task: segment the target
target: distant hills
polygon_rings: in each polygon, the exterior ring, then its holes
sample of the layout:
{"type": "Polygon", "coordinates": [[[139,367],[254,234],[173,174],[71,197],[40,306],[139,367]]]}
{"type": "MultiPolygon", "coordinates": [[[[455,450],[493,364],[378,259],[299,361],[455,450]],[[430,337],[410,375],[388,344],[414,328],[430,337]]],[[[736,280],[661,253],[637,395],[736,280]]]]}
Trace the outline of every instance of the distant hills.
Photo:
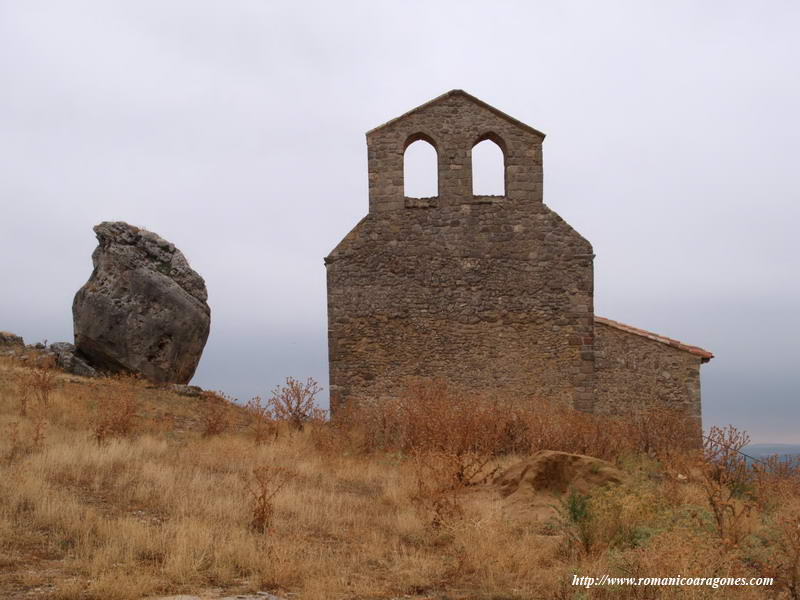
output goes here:
{"type": "Polygon", "coordinates": [[[800,444],[751,444],[742,449],[742,452],[756,458],[762,458],[777,454],[783,457],[800,455],[800,444]]]}

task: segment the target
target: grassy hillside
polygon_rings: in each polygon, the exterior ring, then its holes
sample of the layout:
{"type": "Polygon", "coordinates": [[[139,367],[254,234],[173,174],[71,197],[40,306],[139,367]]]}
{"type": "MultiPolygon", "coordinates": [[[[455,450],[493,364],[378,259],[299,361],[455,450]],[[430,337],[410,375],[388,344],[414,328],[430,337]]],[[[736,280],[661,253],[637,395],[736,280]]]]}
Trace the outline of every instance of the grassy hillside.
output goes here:
{"type": "Polygon", "coordinates": [[[584,415],[540,402],[535,411],[522,411],[502,399],[464,399],[440,384],[419,383],[398,403],[348,411],[334,426],[292,401],[292,395],[243,408],[211,393],[189,398],[130,379],[87,380],[1,358],[0,362],[0,597],[14,599],[131,599],[214,590],[213,594],[268,590],[282,597],[317,599],[370,598],[524,599],[649,598],[799,598],[800,587],[800,486],[796,465],[784,464],[778,469],[748,470],[726,446],[741,446],[748,441],[734,430],[715,430],[706,452],[687,450],[684,420],[663,412],[623,421],[584,415]],[[773,577],[774,585],[725,587],[657,585],[625,586],[573,585],[574,577],[606,575],[632,577],[773,577]]]}

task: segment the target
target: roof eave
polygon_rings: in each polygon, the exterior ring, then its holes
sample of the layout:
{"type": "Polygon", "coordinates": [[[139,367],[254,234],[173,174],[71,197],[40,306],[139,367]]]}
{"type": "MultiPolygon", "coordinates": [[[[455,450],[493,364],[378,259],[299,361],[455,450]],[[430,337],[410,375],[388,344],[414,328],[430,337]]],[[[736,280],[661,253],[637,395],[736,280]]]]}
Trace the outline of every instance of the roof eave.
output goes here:
{"type": "Polygon", "coordinates": [[[609,319],[603,317],[595,316],[594,318],[595,322],[635,335],[664,344],[676,349],[690,353],[699,357],[703,364],[709,362],[714,356],[712,353],[700,347],[687,344],[671,338],[609,319]]]}

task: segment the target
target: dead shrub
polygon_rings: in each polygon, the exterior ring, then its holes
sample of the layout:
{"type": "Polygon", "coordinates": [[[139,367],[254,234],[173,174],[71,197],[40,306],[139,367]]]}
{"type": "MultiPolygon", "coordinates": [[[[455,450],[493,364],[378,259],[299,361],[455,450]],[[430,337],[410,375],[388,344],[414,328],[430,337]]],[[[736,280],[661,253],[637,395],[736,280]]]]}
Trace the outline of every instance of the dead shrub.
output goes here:
{"type": "Polygon", "coordinates": [[[658,458],[675,451],[701,447],[702,431],[698,420],[688,415],[681,409],[653,404],[645,409],[626,417],[626,421],[629,425],[634,451],[658,458]]]}
{"type": "Polygon", "coordinates": [[[15,386],[20,416],[27,416],[30,402],[35,401],[42,407],[49,408],[52,392],[58,387],[57,375],[55,367],[55,360],[50,356],[40,356],[29,352],[27,356],[27,362],[30,366],[17,373],[13,379],[15,386]]]}
{"type": "Polygon", "coordinates": [[[414,450],[424,450],[497,455],[517,453],[524,454],[547,449],[587,455],[610,460],[641,451],[656,456],[697,444],[700,438],[695,423],[680,411],[656,408],[634,416],[598,415],[577,411],[570,404],[533,399],[518,404],[507,398],[470,396],[458,392],[442,380],[412,380],[399,398],[380,402],[352,404],[338,407],[333,422],[342,431],[347,431],[347,439],[343,441],[352,445],[355,438],[363,451],[393,451],[408,453],[414,450]]]}
{"type": "Polygon", "coordinates": [[[218,392],[206,391],[202,393],[203,407],[201,412],[203,423],[203,437],[210,437],[222,434],[227,431],[230,426],[230,422],[229,405],[231,400],[223,394],[218,392]]]}
{"type": "Polygon", "coordinates": [[[530,411],[525,417],[528,423],[528,446],[530,452],[541,450],[554,450],[587,455],[608,460],[612,460],[631,451],[633,441],[628,422],[623,419],[608,415],[591,414],[576,410],[571,406],[562,402],[554,402],[538,400],[534,402],[530,411]]]}
{"type": "Polygon", "coordinates": [[[746,532],[746,522],[755,504],[745,495],[750,490],[750,471],[741,450],[750,440],[748,435],[732,426],[725,428],[711,426],[704,446],[705,460],[701,472],[701,483],[714,519],[715,530],[725,550],[738,546],[746,532]]]}
{"type": "Polygon", "coordinates": [[[416,484],[411,499],[414,506],[420,516],[432,530],[451,528],[463,517],[464,511],[459,497],[465,488],[485,483],[497,473],[498,468],[491,468],[492,456],[475,452],[459,452],[452,450],[413,450],[411,458],[416,484]]]}
{"type": "Polygon", "coordinates": [[[23,417],[27,416],[30,403],[32,396],[32,389],[27,385],[26,372],[15,373],[12,379],[15,389],[15,395],[17,403],[17,408],[19,416],[23,417]]]}
{"type": "Polygon", "coordinates": [[[246,483],[246,489],[251,499],[251,514],[250,529],[259,533],[265,533],[271,529],[274,515],[274,498],[288,483],[293,477],[293,473],[283,467],[273,466],[262,466],[253,469],[246,483]]]}
{"type": "Polygon", "coordinates": [[[41,406],[49,407],[51,394],[57,386],[55,363],[55,359],[49,355],[41,358],[31,370],[28,379],[28,384],[32,391],[33,396],[41,406]]]}
{"type": "Polygon", "coordinates": [[[163,414],[152,416],[149,420],[149,430],[162,435],[169,435],[175,430],[175,416],[171,413],[165,413],[163,414]]]}
{"type": "Polygon", "coordinates": [[[376,403],[361,403],[338,408],[333,423],[351,434],[357,429],[364,450],[371,451],[377,450],[402,452],[423,451],[466,453],[497,454],[499,449],[507,445],[508,430],[506,417],[511,405],[495,400],[483,400],[462,395],[454,391],[442,380],[411,380],[400,398],[376,403]]]}
{"type": "Polygon", "coordinates": [[[464,517],[464,511],[460,498],[463,486],[458,480],[451,455],[443,452],[430,451],[428,452],[415,452],[412,458],[416,482],[416,488],[410,498],[413,505],[418,514],[428,528],[433,532],[446,528],[451,528],[464,517]]]}
{"type": "Polygon", "coordinates": [[[255,444],[260,444],[264,443],[269,439],[276,439],[278,434],[277,424],[273,418],[268,404],[264,403],[260,397],[254,397],[246,403],[245,408],[250,418],[248,427],[253,432],[255,444]]]}
{"type": "Polygon", "coordinates": [[[310,436],[315,449],[322,455],[327,457],[344,453],[353,453],[353,449],[357,451],[358,443],[358,439],[346,439],[347,434],[340,425],[331,421],[321,418],[317,418],[311,425],[310,432],[310,436]]]}
{"type": "Polygon", "coordinates": [[[751,496],[760,510],[767,512],[773,512],[780,507],[786,498],[800,497],[800,456],[785,457],[775,455],[758,460],[750,465],[751,487],[751,496]]]}
{"type": "Polygon", "coordinates": [[[132,434],[135,426],[140,403],[138,396],[138,380],[133,376],[121,375],[113,378],[109,378],[96,399],[95,412],[91,420],[93,436],[98,445],[101,445],[111,438],[128,436],[132,434]]]}
{"type": "Polygon", "coordinates": [[[13,462],[17,457],[23,454],[24,450],[21,441],[21,437],[18,422],[12,422],[7,425],[7,432],[6,436],[8,440],[9,444],[6,454],[6,458],[9,462],[13,462]]]}
{"type": "Polygon", "coordinates": [[[16,422],[10,422],[7,426],[7,433],[8,447],[6,451],[6,461],[13,462],[22,457],[42,449],[45,443],[47,423],[41,411],[34,418],[23,424],[16,422]]]}
{"type": "Polygon", "coordinates": [[[42,412],[41,414],[36,415],[33,421],[33,426],[30,439],[34,449],[41,449],[44,445],[46,434],[47,422],[42,412]]]}
{"type": "Polygon", "coordinates": [[[320,413],[314,404],[316,396],[321,390],[316,381],[309,377],[304,383],[291,377],[287,377],[285,386],[278,386],[272,391],[272,395],[268,402],[269,411],[274,419],[280,421],[288,423],[295,430],[302,430],[306,422],[321,418],[320,413]]]}
{"type": "Polygon", "coordinates": [[[786,588],[792,600],[800,600],[800,509],[796,508],[788,514],[781,515],[777,520],[778,534],[775,556],[773,558],[773,569],[779,584],[786,588]]]}

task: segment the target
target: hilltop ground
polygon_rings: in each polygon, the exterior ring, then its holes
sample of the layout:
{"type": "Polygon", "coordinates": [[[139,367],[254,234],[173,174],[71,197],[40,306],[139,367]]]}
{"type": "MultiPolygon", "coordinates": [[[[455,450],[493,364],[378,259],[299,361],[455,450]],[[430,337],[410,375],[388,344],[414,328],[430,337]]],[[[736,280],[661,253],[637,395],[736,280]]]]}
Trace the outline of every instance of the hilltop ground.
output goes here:
{"type": "Polygon", "coordinates": [[[663,412],[623,421],[580,414],[540,403],[535,411],[523,411],[500,400],[465,400],[437,383],[417,383],[401,403],[345,414],[335,426],[309,411],[280,411],[280,393],[268,412],[264,402],[241,407],[211,393],[189,398],[130,378],[84,379],[3,357],[0,368],[0,596],[7,599],[118,600],[207,592],[212,597],[264,590],[283,598],[340,599],[437,598],[441,599],[732,598],[800,598],[800,483],[795,465],[749,471],[727,447],[747,443],[735,430],[715,430],[705,453],[677,449],[685,444],[683,421],[663,412]],[[773,577],[770,586],[573,586],[574,577],[605,575],[632,577],[773,577]]]}

